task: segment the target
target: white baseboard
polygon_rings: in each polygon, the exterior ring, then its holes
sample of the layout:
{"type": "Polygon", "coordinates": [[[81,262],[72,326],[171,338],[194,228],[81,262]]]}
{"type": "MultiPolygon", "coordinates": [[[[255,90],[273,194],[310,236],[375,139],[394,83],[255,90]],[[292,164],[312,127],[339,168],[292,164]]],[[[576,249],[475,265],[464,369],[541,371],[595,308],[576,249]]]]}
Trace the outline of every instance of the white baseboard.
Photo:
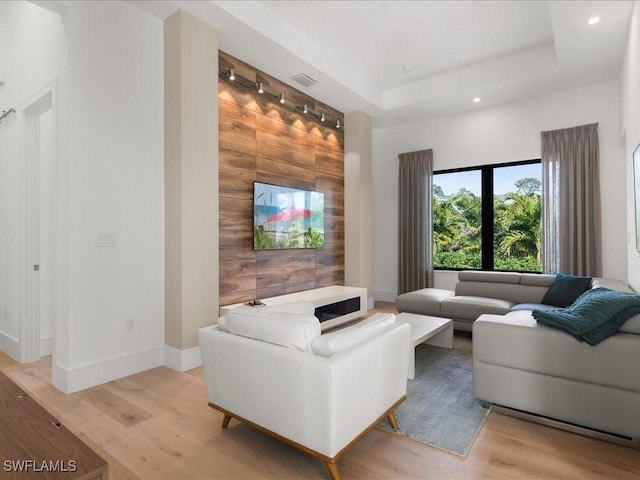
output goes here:
{"type": "Polygon", "coordinates": [[[375,291],[374,294],[374,298],[379,301],[394,302],[397,296],[397,292],[381,291],[375,291]]]}
{"type": "Polygon", "coordinates": [[[158,346],[144,350],[71,368],[64,368],[57,365],[53,366],[53,385],[65,393],[72,393],[101,384],[163,365],[164,355],[164,346],[158,346]]]}
{"type": "Polygon", "coordinates": [[[367,302],[367,310],[371,310],[371,309],[375,308],[374,301],[375,303],[375,301],[374,297],[368,297],[367,302]]]}
{"type": "Polygon", "coordinates": [[[180,350],[165,344],[164,351],[164,365],[177,371],[184,372],[198,367],[202,365],[201,356],[199,346],[184,350],[180,350]]]}
{"type": "Polygon", "coordinates": [[[50,336],[49,337],[45,337],[40,339],[40,355],[41,357],[51,355],[53,350],[53,338],[54,337],[50,336]]]}
{"type": "Polygon", "coordinates": [[[14,359],[19,362],[21,361],[21,347],[18,339],[10,335],[0,331],[0,350],[10,356],[14,359]]]}

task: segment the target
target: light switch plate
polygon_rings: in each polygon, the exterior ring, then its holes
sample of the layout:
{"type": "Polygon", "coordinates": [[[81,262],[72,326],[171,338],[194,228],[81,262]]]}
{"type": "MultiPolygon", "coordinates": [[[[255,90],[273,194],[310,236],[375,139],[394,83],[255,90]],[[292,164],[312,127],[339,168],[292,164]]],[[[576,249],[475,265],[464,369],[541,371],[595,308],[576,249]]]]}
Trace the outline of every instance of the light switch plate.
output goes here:
{"type": "Polygon", "coordinates": [[[112,233],[101,233],[96,236],[96,248],[105,247],[115,247],[117,244],[117,238],[116,234],[112,233]]]}

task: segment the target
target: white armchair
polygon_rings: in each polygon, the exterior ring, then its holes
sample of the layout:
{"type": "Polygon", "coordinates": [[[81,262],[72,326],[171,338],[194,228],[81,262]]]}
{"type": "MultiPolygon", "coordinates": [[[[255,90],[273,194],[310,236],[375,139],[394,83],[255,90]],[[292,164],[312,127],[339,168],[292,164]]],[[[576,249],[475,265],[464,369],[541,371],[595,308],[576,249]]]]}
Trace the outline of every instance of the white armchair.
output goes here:
{"type": "Polygon", "coordinates": [[[361,438],[385,417],[397,428],[394,410],[406,397],[406,374],[408,366],[410,328],[408,324],[397,324],[393,315],[379,316],[339,331],[320,336],[319,322],[310,314],[285,313],[262,310],[256,315],[242,313],[233,317],[232,312],[220,320],[219,325],[203,328],[198,332],[209,405],[224,414],[222,428],[226,428],[233,417],[323,460],[333,480],[340,478],[337,461],[361,438]]]}

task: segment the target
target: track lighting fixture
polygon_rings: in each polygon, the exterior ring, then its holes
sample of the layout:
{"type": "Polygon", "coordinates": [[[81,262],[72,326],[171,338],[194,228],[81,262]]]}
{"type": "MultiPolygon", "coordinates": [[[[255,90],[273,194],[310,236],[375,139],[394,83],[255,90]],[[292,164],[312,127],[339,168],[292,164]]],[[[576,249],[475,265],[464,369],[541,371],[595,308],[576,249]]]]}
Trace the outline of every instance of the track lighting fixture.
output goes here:
{"type": "MultiPolygon", "coordinates": [[[[255,89],[260,94],[264,94],[283,104],[287,103],[285,97],[285,93],[276,94],[266,91],[265,91],[263,82],[255,82],[235,74],[233,67],[228,69],[219,69],[219,75],[226,78],[230,81],[234,81],[243,85],[246,87],[255,89]]],[[[325,122],[328,120],[325,115],[325,113],[317,113],[310,111],[307,104],[303,104],[302,106],[289,103],[294,108],[302,112],[302,114],[310,114],[321,122],[325,122]]],[[[341,121],[339,119],[327,122],[336,129],[341,129],[343,126],[341,121]]]]}

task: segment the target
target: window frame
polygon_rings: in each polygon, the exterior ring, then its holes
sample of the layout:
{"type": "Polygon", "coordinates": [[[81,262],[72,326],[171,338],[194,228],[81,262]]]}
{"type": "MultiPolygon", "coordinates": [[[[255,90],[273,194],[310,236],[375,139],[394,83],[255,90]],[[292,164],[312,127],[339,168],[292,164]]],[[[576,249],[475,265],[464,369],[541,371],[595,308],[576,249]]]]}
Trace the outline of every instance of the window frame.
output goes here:
{"type": "MultiPolygon", "coordinates": [[[[481,177],[481,270],[486,271],[502,271],[520,273],[541,273],[541,271],[528,271],[502,270],[493,268],[494,262],[494,250],[493,246],[494,238],[494,229],[493,174],[494,169],[508,167],[512,167],[524,165],[538,164],[542,163],[541,158],[536,159],[532,159],[468,167],[454,168],[450,169],[434,170],[432,177],[432,187],[435,183],[435,176],[439,174],[458,173],[473,171],[481,171],[481,177]],[[485,248],[485,245],[490,245],[490,248],[485,248]]],[[[433,267],[437,271],[453,271],[476,270],[472,268],[438,267],[433,267]]],[[[433,244],[432,251],[435,251],[433,244]]]]}

